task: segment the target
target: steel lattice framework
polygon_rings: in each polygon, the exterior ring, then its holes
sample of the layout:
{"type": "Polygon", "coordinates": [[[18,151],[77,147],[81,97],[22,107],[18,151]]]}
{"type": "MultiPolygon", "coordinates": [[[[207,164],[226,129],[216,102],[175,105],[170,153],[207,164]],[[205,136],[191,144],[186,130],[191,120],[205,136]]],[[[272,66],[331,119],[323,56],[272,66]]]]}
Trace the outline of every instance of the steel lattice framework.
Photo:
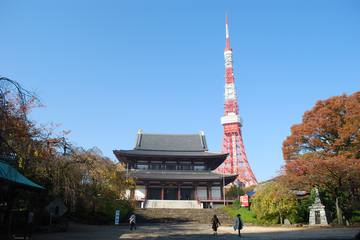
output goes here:
{"type": "Polygon", "coordinates": [[[233,69],[233,65],[232,50],[230,46],[230,41],[228,25],[228,17],[226,17],[226,46],[224,51],[225,67],[225,98],[224,115],[221,119],[221,123],[224,127],[224,131],[222,147],[222,152],[229,154],[224,163],[217,168],[217,172],[225,174],[238,174],[238,179],[243,185],[248,186],[257,184],[257,181],[249,164],[245,151],[241,130],[242,124],[239,114],[238,103],[236,93],[233,69]]]}

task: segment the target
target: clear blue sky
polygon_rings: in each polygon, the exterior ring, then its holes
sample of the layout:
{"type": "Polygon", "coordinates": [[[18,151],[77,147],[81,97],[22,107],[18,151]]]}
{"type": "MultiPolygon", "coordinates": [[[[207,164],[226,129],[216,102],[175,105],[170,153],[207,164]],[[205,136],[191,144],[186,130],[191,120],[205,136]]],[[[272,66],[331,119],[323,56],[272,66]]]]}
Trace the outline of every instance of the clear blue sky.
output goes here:
{"type": "Polygon", "coordinates": [[[72,0],[52,1],[32,1],[0,0],[0,75],[19,81],[25,87],[37,93],[45,107],[34,110],[31,116],[38,124],[60,123],[59,129],[72,130],[68,138],[78,145],[87,147],[98,146],[105,155],[114,159],[112,149],[131,149],[134,145],[136,131],[141,128],[146,132],[173,133],[194,133],[205,130],[210,150],[220,151],[222,136],[221,116],[223,112],[224,76],[223,51],[225,44],[225,12],[229,13],[229,18],[240,113],[244,121],[243,136],[249,161],[259,181],[275,176],[283,164],[281,146],[292,125],[301,121],[302,114],[313,106],[317,100],[344,93],[350,94],[360,89],[360,0],[284,1],[196,1],[192,0],[166,1],[131,0],[125,1],[76,1],[72,0]]]}

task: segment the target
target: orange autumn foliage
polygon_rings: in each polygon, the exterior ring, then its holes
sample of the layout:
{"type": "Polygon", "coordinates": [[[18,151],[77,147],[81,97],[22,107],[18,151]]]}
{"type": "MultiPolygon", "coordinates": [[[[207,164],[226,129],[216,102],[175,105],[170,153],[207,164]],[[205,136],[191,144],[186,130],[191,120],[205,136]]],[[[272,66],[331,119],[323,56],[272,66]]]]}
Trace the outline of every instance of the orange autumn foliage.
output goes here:
{"type": "Polygon", "coordinates": [[[313,109],[306,112],[303,117],[302,123],[291,126],[291,135],[287,137],[283,144],[283,151],[284,159],[288,161],[301,158],[308,153],[315,153],[319,156],[327,157],[338,156],[343,156],[347,158],[353,158],[360,159],[360,91],[349,96],[345,95],[333,97],[326,100],[317,102],[313,109]]]}
{"type": "Polygon", "coordinates": [[[360,92],[356,92],[349,96],[345,95],[332,97],[326,100],[318,101],[314,107],[303,115],[302,123],[291,126],[291,134],[287,137],[283,143],[283,154],[285,161],[283,180],[293,188],[305,190],[309,190],[317,185],[331,195],[335,206],[338,223],[342,223],[342,211],[351,213],[352,209],[360,207],[360,96],[360,92]]]}

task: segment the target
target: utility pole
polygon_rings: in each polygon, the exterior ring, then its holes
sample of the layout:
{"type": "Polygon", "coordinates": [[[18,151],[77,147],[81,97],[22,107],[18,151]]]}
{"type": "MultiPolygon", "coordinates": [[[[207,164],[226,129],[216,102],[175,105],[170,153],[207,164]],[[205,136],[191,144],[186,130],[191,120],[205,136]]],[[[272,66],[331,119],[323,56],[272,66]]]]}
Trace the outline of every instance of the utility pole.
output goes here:
{"type": "Polygon", "coordinates": [[[224,207],[226,205],[226,201],[225,190],[225,176],[223,173],[223,197],[224,207]]]}

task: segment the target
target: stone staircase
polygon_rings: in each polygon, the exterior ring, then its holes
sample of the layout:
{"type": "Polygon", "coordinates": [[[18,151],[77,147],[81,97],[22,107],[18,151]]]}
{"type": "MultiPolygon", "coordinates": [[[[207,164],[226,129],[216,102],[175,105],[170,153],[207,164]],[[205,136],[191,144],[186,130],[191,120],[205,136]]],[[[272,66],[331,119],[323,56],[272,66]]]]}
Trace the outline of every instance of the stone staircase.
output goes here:
{"type": "Polygon", "coordinates": [[[195,200],[147,200],[145,203],[145,208],[171,208],[171,209],[175,208],[180,209],[200,209],[202,208],[202,204],[195,200]]]}
{"type": "Polygon", "coordinates": [[[222,225],[233,225],[233,219],[226,214],[222,209],[178,209],[156,208],[148,208],[146,209],[136,209],[135,213],[137,216],[137,222],[142,223],[177,223],[194,222],[204,224],[210,224],[212,218],[215,213],[220,221],[222,225]]]}

